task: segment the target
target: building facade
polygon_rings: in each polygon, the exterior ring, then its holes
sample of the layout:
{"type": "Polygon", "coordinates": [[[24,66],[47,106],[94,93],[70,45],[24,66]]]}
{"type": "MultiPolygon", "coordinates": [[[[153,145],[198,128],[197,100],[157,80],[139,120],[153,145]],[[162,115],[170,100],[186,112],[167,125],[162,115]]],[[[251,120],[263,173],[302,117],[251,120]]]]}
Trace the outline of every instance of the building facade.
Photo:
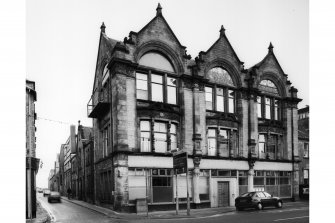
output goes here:
{"type": "Polygon", "coordinates": [[[302,198],[308,199],[309,197],[309,180],[310,176],[309,165],[309,106],[304,107],[306,108],[302,108],[298,110],[298,117],[299,115],[298,123],[299,135],[298,133],[299,145],[299,156],[301,161],[299,164],[300,179],[299,182],[300,188],[299,192],[299,196],[302,198]]]}
{"type": "Polygon", "coordinates": [[[35,109],[35,103],[37,100],[37,96],[35,88],[35,82],[26,80],[26,219],[36,218],[36,175],[38,171],[39,165],[39,160],[36,156],[36,138],[35,134],[36,130],[35,122],[37,115],[35,109]]]}
{"type": "Polygon", "coordinates": [[[271,43],[263,60],[246,70],[230,43],[222,25],[217,41],[206,51],[201,51],[194,60],[188,55],[185,47],[179,41],[163,16],[161,5],[157,6],[155,17],[138,32],[131,31],[123,41],[114,40],[105,34],[105,25],[102,23],[92,96],[88,104],[88,116],[93,119],[95,178],[95,200],[97,204],[110,206],[119,211],[134,211],[137,199],[147,198],[149,210],[174,208],[176,200],[176,190],[181,205],[185,205],[187,192],[186,183],[188,179],[190,193],[191,207],[210,207],[233,206],[235,198],[242,193],[255,190],[264,190],[284,198],[296,198],[299,193],[298,115],[297,104],[302,100],[297,97],[297,90],[291,84],[276,58],[271,43]],[[173,151],[186,151],[188,155],[189,178],[184,174],[179,174],[177,186],[173,171],[173,151]]]}

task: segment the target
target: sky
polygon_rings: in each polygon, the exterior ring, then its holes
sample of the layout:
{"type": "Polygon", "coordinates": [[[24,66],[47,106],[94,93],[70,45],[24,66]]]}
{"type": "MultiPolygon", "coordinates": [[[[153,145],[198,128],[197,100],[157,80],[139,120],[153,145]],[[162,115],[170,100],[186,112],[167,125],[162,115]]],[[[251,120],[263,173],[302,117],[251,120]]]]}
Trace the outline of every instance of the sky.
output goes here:
{"type": "Polygon", "coordinates": [[[70,124],[77,125],[79,119],[84,126],[92,126],[92,120],[87,117],[87,104],[92,92],[101,24],[104,22],[106,26],[106,34],[110,37],[121,41],[132,31],[137,32],[149,22],[156,14],[157,3],[161,3],[163,15],[179,40],[186,47],[193,60],[200,51],[206,51],[219,37],[219,31],[222,24],[226,30],[226,35],[239,58],[245,64],[245,68],[249,68],[263,59],[267,55],[269,43],[272,42],[275,54],[282,68],[292,83],[298,90],[298,97],[304,100],[299,105],[299,109],[309,104],[309,6],[307,0],[210,0],[206,1],[194,0],[154,0],[136,1],[125,0],[121,1],[111,0],[90,1],[82,0],[57,0],[52,1],[38,0],[27,0],[26,5],[26,78],[36,82],[37,97],[36,110],[38,118],[36,122],[37,130],[36,134],[37,140],[36,156],[43,162],[43,167],[39,171],[37,177],[37,187],[47,187],[47,178],[62,144],[65,143],[70,133],[70,124]]]}

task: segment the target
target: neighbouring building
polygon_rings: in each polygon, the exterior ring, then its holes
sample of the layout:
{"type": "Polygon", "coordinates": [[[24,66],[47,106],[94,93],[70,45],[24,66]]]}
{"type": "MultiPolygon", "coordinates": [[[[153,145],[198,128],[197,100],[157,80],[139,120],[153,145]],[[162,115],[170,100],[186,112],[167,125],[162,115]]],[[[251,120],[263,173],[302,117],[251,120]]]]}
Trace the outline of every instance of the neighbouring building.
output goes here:
{"type": "Polygon", "coordinates": [[[299,164],[299,172],[300,178],[299,182],[300,186],[299,194],[301,198],[309,198],[309,180],[310,176],[309,165],[309,106],[304,107],[306,108],[302,108],[298,110],[298,117],[299,115],[298,123],[298,127],[299,131],[298,135],[299,143],[299,156],[301,161],[299,164]]]}
{"type": "Polygon", "coordinates": [[[62,196],[66,196],[66,190],[67,190],[64,184],[64,166],[65,152],[64,154],[65,148],[65,144],[62,144],[60,149],[59,158],[59,192],[60,192],[62,196]]]}
{"type": "Polygon", "coordinates": [[[55,169],[51,169],[49,173],[48,180],[48,189],[52,191],[54,191],[54,183],[55,173],[55,169]]]}
{"type": "Polygon", "coordinates": [[[186,201],[186,179],[189,183],[191,208],[208,207],[233,206],[235,198],[241,193],[256,190],[264,190],[284,198],[297,198],[299,194],[298,116],[297,105],[301,100],[297,96],[297,90],[291,84],[277,60],[271,43],[263,60],[246,70],[231,45],[222,26],[217,39],[208,50],[201,51],[194,60],[186,51],[186,47],[181,44],[163,16],[162,7],[158,4],[155,17],[138,32],[131,31],[123,41],[114,40],[106,35],[104,23],[101,29],[92,95],[88,105],[88,116],[93,119],[94,153],[95,202],[99,205],[105,205],[121,211],[135,211],[136,200],[147,198],[149,210],[160,209],[170,209],[175,207],[176,187],[181,207],[186,201]],[[184,173],[178,176],[178,186],[173,173],[173,151],[182,151],[188,152],[189,180],[184,173]]]}
{"type": "Polygon", "coordinates": [[[35,82],[26,80],[26,219],[36,218],[36,175],[38,171],[39,165],[39,160],[36,156],[36,138],[35,134],[36,130],[35,121],[37,117],[35,109],[35,103],[37,100],[37,96],[35,88],[35,82]]]}
{"type": "Polygon", "coordinates": [[[92,203],[94,203],[94,162],[93,145],[93,141],[92,128],[83,126],[78,122],[77,136],[76,134],[77,140],[77,151],[76,157],[77,155],[78,169],[78,199],[92,203]]]}
{"type": "Polygon", "coordinates": [[[63,194],[66,195],[69,188],[72,190],[71,185],[72,180],[71,171],[71,152],[70,141],[70,137],[69,137],[64,145],[64,165],[63,163],[64,168],[63,179],[62,178],[63,186],[63,194]]]}

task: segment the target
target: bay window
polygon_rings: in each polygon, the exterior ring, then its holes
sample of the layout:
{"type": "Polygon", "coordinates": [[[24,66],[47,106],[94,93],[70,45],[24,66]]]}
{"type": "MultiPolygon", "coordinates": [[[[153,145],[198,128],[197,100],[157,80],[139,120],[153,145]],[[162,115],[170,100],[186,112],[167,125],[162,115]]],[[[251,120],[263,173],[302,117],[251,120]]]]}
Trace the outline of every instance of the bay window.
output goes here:
{"type": "Polygon", "coordinates": [[[281,157],[282,155],[282,150],[281,146],[282,146],[281,142],[282,140],[282,136],[277,134],[271,134],[265,133],[267,134],[261,133],[259,134],[258,145],[258,155],[260,159],[276,159],[281,157]]]}
{"type": "Polygon", "coordinates": [[[207,146],[208,152],[207,150],[208,156],[210,156],[229,157],[238,155],[237,154],[238,142],[237,132],[236,130],[221,128],[223,127],[218,127],[220,128],[208,128],[207,135],[207,146]]]}
{"type": "Polygon", "coordinates": [[[152,121],[142,120],[140,122],[140,152],[152,152],[165,153],[172,150],[177,150],[177,125],[173,123],[154,121],[153,125],[150,125],[152,121]]]}

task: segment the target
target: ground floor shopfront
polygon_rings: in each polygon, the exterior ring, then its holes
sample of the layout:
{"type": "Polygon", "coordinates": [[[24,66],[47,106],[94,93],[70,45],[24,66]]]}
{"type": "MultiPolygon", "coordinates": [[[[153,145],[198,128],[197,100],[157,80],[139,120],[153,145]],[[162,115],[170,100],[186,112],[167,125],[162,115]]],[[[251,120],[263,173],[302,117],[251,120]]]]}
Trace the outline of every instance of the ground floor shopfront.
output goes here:
{"type": "MultiPolygon", "coordinates": [[[[198,170],[194,170],[193,161],[190,157],[188,161],[189,170],[188,181],[191,207],[210,207],[233,206],[235,198],[241,194],[251,190],[263,190],[267,191],[275,196],[279,196],[283,198],[290,198],[292,195],[292,163],[268,162],[256,162],[251,172],[247,160],[202,159],[198,170]]],[[[131,154],[128,158],[128,179],[127,183],[128,199],[128,205],[132,206],[136,205],[136,200],[146,198],[150,209],[163,209],[174,208],[176,200],[176,193],[180,204],[186,203],[187,191],[186,174],[180,174],[176,177],[172,169],[173,163],[172,157],[132,156],[131,154]]]]}

